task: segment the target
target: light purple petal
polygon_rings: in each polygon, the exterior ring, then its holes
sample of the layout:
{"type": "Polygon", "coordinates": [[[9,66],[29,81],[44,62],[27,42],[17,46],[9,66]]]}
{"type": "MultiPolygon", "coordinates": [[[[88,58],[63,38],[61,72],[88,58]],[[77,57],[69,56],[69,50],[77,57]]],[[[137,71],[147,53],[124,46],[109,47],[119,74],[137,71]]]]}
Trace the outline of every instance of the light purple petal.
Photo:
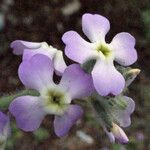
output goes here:
{"type": "Polygon", "coordinates": [[[76,122],[79,118],[80,119],[83,113],[83,111],[81,107],[77,105],[70,105],[68,108],[68,109],[63,116],[55,116],[54,125],[54,130],[56,134],[56,135],[60,137],[66,135],[70,129],[76,122]]]}
{"type": "Polygon", "coordinates": [[[115,36],[110,44],[110,45],[112,49],[115,53],[115,60],[120,64],[126,66],[133,64],[137,59],[137,53],[134,47],[135,45],[135,38],[131,35],[128,33],[123,32],[121,33],[120,33],[115,36]]]}
{"type": "Polygon", "coordinates": [[[51,47],[47,48],[41,47],[41,48],[33,50],[27,49],[24,50],[23,57],[23,61],[31,59],[31,57],[32,57],[37,54],[42,54],[48,56],[52,61],[53,59],[54,64],[54,68],[57,75],[61,76],[66,68],[67,67],[65,61],[64,62],[62,51],[56,49],[51,47]]]}
{"type": "Polygon", "coordinates": [[[4,114],[4,113],[0,111],[0,134],[2,134],[5,127],[9,120],[8,116],[4,114]]]}
{"type": "Polygon", "coordinates": [[[109,94],[117,95],[121,93],[125,85],[125,81],[122,75],[117,71],[112,63],[111,64],[106,62],[101,61],[97,61],[97,62],[94,67],[92,73],[92,74],[94,85],[97,91],[101,96],[105,96],[109,94]]]}
{"type": "Polygon", "coordinates": [[[133,112],[135,108],[135,103],[130,97],[124,96],[122,97],[123,99],[127,104],[127,105],[126,109],[122,110],[124,109],[114,109],[111,114],[113,115],[114,119],[118,122],[120,126],[125,127],[126,127],[130,126],[131,122],[131,120],[130,116],[133,112]]]}
{"type": "Polygon", "coordinates": [[[9,110],[15,118],[17,123],[17,126],[23,130],[26,131],[33,131],[39,128],[40,125],[45,115],[45,111],[44,113],[43,108],[41,105],[39,101],[39,97],[27,96],[23,96],[15,99],[14,100],[10,105],[9,108],[9,110]]]}
{"type": "Polygon", "coordinates": [[[54,49],[46,48],[40,48],[38,49],[33,50],[29,49],[24,49],[23,57],[23,61],[26,60],[32,59],[30,58],[37,54],[42,54],[47,56],[52,60],[54,56],[56,51],[54,49]]]}
{"type": "Polygon", "coordinates": [[[63,41],[66,45],[65,50],[65,54],[71,59],[77,62],[82,64],[83,63],[89,59],[93,57],[95,57],[96,53],[96,51],[92,49],[91,45],[92,44],[86,41],[76,32],[72,31],[69,31],[65,33],[62,38],[63,41]]]}
{"type": "Polygon", "coordinates": [[[47,56],[40,54],[36,54],[36,55],[32,57],[29,61],[23,61],[19,67],[19,77],[23,84],[28,88],[35,89],[39,91],[46,87],[53,82],[52,80],[53,74],[53,70],[54,70],[52,62],[47,56]]]}
{"type": "Polygon", "coordinates": [[[25,48],[26,50],[26,48],[33,49],[37,49],[41,47],[41,43],[33,42],[29,42],[20,40],[16,40],[12,42],[11,45],[12,50],[13,48],[13,53],[17,55],[22,55],[25,48]]]}
{"type": "Polygon", "coordinates": [[[104,127],[104,131],[105,131],[111,143],[115,143],[115,138],[112,132],[110,132],[105,128],[107,127],[104,127]]]}
{"type": "Polygon", "coordinates": [[[55,71],[57,75],[61,76],[66,68],[67,68],[66,64],[64,60],[62,51],[58,50],[55,55],[54,60],[53,58],[55,71]]]}
{"type": "Polygon", "coordinates": [[[93,84],[92,80],[91,75],[85,73],[81,68],[79,64],[75,64],[68,66],[66,70],[65,69],[64,73],[60,82],[60,86],[66,90],[70,95],[72,99],[78,98],[82,98],[88,96],[93,92],[94,88],[93,89],[93,84]]]}
{"type": "Polygon", "coordinates": [[[109,30],[110,28],[110,24],[108,19],[103,16],[96,14],[90,14],[86,13],[88,14],[84,14],[82,18],[82,29],[85,35],[89,38],[91,42],[103,42],[105,40],[105,36],[109,30]]]}

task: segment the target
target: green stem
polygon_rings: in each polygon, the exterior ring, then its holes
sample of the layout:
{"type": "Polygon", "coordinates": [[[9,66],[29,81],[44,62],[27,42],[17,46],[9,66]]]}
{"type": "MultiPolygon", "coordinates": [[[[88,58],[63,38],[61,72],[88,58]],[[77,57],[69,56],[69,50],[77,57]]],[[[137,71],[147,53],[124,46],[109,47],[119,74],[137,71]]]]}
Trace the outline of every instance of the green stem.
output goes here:
{"type": "Polygon", "coordinates": [[[112,127],[112,120],[109,114],[107,106],[108,104],[107,102],[108,100],[102,97],[99,97],[99,100],[97,97],[93,96],[93,98],[91,95],[91,99],[90,101],[99,119],[100,123],[104,125],[109,131],[112,127]]]}
{"type": "Polygon", "coordinates": [[[17,97],[26,95],[37,96],[39,95],[39,93],[33,90],[29,90],[25,89],[26,90],[22,90],[12,94],[11,95],[3,96],[0,98],[0,110],[6,110],[7,109],[9,105],[13,100],[14,99],[17,97]]]}

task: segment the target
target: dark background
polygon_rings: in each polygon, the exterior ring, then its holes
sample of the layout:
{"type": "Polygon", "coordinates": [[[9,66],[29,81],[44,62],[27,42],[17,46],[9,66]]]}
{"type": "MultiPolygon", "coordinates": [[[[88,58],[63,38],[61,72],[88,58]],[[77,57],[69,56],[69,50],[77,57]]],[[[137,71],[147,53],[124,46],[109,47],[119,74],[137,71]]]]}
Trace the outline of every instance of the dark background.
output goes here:
{"type": "MultiPolygon", "coordinates": [[[[52,123],[53,117],[46,117],[42,124],[42,128],[35,133],[24,133],[16,128],[14,122],[12,125],[12,137],[8,140],[7,149],[10,150],[58,150],[56,149],[65,150],[84,150],[88,148],[90,150],[110,150],[108,149],[117,150],[146,150],[150,149],[149,137],[150,137],[150,80],[150,36],[150,0],[0,0],[0,96],[17,91],[23,88],[23,87],[17,76],[17,69],[22,58],[12,54],[12,50],[10,48],[10,43],[15,40],[20,39],[22,40],[40,42],[45,41],[57,48],[63,50],[64,48],[61,38],[64,33],[69,30],[75,30],[81,34],[83,34],[81,28],[81,18],[84,13],[97,13],[103,15],[109,19],[111,24],[111,29],[106,39],[109,43],[115,34],[122,31],[131,33],[137,39],[136,46],[138,54],[138,61],[132,66],[135,68],[140,68],[141,72],[139,76],[130,87],[130,91],[127,95],[131,96],[135,101],[136,105],[136,109],[132,117],[132,125],[125,130],[131,142],[126,146],[122,146],[118,144],[111,144],[99,125],[92,119],[90,107],[85,106],[85,114],[82,120],[77,123],[72,129],[68,136],[61,138],[57,138],[53,132],[52,123]],[[91,144],[88,144],[87,141],[83,141],[78,137],[76,133],[79,129],[80,130],[89,135],[95,141],[91,144]]],[[[69,64],[70,60],[66,58],[67,63],[69,64]]]]}

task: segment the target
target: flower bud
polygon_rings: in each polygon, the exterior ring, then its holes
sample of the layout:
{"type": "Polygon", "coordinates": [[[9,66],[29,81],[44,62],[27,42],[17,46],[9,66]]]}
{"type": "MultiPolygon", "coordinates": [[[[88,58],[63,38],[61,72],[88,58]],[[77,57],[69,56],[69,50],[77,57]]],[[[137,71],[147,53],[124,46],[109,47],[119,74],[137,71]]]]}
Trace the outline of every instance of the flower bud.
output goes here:
{"type": "Polygon", "coordinates": [[[113,129],[112,127],[111,131],[113,134],[115,138],[119,143],[123,144],[127,144],[129,140],[126,134],[125,133],[117,124],[113,123],[113,129]]]}
{"type": "Polygon", "coordinates": [[[130,70],[126,72],[126,87],[128,87],[134,80],[140,72],[142,70],[138,69],[130,69],[130,70]]]}

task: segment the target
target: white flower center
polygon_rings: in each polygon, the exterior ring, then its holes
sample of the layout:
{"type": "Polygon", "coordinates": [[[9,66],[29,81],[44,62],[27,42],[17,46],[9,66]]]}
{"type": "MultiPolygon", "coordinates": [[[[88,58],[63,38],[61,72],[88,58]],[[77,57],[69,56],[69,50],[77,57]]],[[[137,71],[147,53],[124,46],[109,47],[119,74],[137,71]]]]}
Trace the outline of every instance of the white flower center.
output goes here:
{"type": "Polygon", "coordinates": [[[66,92],[61,90],[58,88],[51,88],[47,90],[42,97],[42,98],[44,101],[44,108],[47,113],[51,114],[55,114],[59,115],[63,114],[66,109],[67,108],[69,103],[71,102],[71,98],[66,92]]]}
{"type": "Polygon", "coordinates": [[[49,46],[46,42],[42,42],[41,44],[43,48],[48,48],[49,46]]]}
{"type": "Polygon", "coordinates": [[[41,46],[42,48],[56,52],[58,50],[50,45],[47,44],[49,43],[43,42],[42,41],[41,46]]]}
{"type": "Polygon", "coordinates": [[[45,42],[43,42],[42,41],[41,46],[42,51],[43,49],[42,54],[45,54],[46,55],[52,59],[53,59],[53,58],[57,52],[58,50],[50,45],[49,45],[45,42]]]}

